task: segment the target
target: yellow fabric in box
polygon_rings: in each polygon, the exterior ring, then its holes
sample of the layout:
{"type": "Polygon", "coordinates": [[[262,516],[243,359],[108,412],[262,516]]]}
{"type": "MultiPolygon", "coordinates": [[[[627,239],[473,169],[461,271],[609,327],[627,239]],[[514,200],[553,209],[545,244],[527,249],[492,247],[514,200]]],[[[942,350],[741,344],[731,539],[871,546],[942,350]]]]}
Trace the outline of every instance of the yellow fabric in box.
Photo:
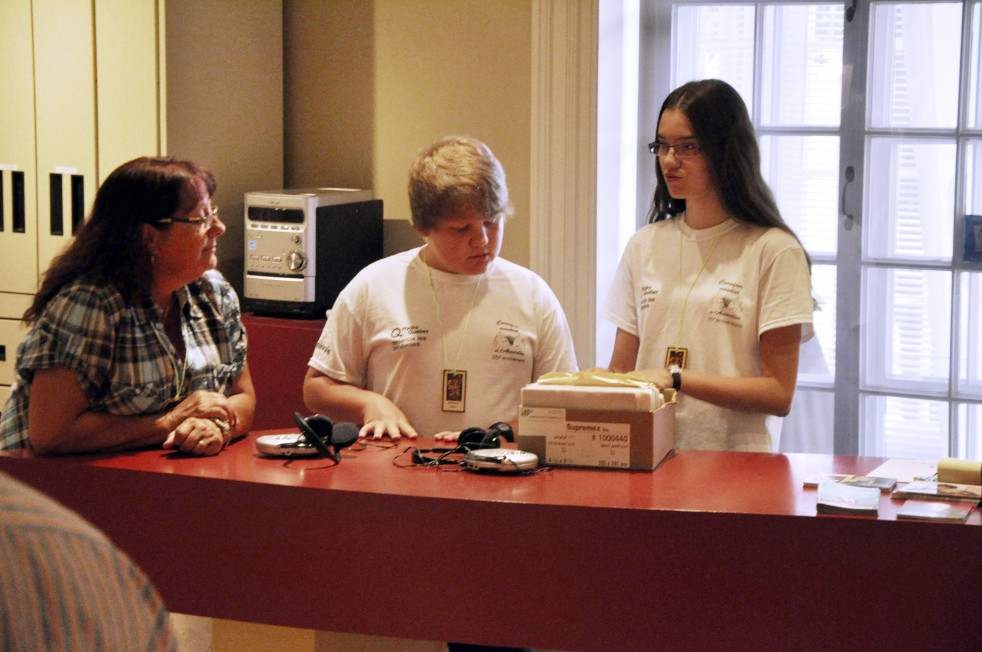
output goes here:
{"type": "Polygon", "coordinates": [[[640,377],[608,372],[555,372],[543,375],[537,382],[525,386],[522,390],[522,405],[529,407],[552,407],[641,411],[650,412],[658,409],[664,405],[664,398],[655,385],[640,377]]]}

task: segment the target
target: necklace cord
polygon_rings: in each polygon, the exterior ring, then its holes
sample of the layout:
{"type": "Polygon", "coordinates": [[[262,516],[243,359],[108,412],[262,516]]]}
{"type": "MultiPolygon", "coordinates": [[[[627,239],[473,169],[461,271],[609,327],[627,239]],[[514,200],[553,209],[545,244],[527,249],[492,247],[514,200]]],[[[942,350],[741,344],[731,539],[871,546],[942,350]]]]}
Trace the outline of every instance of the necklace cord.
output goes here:
{"type": "MultiPolygon", "coordinates": [[[[442,322],[440,303],[438,299],[433,280],[431,267],[423,259],[422,261],[427,271],[428,283],[436,308],[436,315],[441,334],[441,341],[444,366],[445,368],[447,363],[446,336],[442,322]]],[[[473,311],[483,275],[477,281],[471,304],[466,316],[464,324],[463,332],[459,341],[453,366],[451,371],[456,372],[458,368],[460,353],[469,328],[469,322],[473,311]]]]}
{"type": "Polygon", "coordinates": [[[706,258],[704,260],[696,276],[682,300],[683,250],[683,235],[680,227],[679,234],[679,273],[678,277],[679,295],[681,303],[679,314],[679,323],[676,340],[676,348],[681,347],[681,339],[686,308],[690,296],[701,275],[712,256],[724,233],[720,233],[715,239],[706,258]]]}
{"type": "Polygon", "coordinates": [[[161,335],[156,322],[152,324],[153,331],[159,343],[163,349],[174,370],[175,399],[180,399],[184,388],[184,383],[186,372],[186,365],[179,365],[175,354],[171,352],[172,345],[166,337],[161,335]]]}

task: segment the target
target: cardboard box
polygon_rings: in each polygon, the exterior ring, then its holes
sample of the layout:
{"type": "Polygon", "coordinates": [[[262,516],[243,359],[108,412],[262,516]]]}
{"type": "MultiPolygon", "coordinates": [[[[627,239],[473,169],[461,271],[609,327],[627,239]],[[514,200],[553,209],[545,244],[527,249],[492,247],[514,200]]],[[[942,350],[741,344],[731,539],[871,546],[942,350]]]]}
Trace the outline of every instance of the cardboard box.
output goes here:
{"type": "Polygon", "coordinates": [[[523,392],[523,403],[520,409],[517,440],[519,449],[535,453],[542,465],[653,471],[675,445],[675,395],[673,390],[666,390],[665,403],[654,409],[604,408],[596,405],[645,404],[649,402],[627,395],[633,390],[625,388],[623,397],[615,397],[608,387],[603,392],[586,390],[587,396],[581,392],[523,392]]]}

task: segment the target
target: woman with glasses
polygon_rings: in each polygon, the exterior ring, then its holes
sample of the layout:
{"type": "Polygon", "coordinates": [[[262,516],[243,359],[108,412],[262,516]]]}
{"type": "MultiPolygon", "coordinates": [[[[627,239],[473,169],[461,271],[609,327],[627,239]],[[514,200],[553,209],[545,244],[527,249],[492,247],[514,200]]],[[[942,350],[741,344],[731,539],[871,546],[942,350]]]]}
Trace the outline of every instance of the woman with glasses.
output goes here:
{"type": "Polygon", "coordinates": [[[767,416],[788,414],[796,385],[799,345],[813,335],[809,258],[781,215],[760,171],[760,151],[745,104],[733,87],[717,79],[687,83],[669,94],[660,110],[656,138],[648,147],[656,157],[657,184],[648,224],[634,235],[624,251],[603,312],[618,327],[609,369],[642,375],[661,387],[678,389],[677,448],[753,451],[773,451],[774,440],[766,425],[767,416]]]}
{"type": "Polygon", "coordinates": [[[247,432],[254,414],[255,395],[246,360],[246,335],[241,322],[237,295],[216,268],[216,240],[226,229],[211,201],[217,182],[210,171],[195,163],[167,158],[142,157],[121,165],[107,177],[96,196],[91,214],[66,250],[54,259],[23,318],[30,330],[18,348],[15,383],[0,417],[0,449],[31,448],[40,453],[76,453],[159,446],[194,455],[215,455],[234,437],[247,432]]]}

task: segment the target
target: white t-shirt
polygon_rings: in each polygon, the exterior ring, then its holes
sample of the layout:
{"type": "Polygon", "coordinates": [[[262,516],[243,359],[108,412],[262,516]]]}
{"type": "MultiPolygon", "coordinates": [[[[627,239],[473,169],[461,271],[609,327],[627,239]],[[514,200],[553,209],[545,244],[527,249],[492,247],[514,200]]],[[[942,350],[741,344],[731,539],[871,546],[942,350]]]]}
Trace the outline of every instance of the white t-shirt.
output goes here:
{"type": "Polygon", "coordinates": [[[486,428],[495,422],[517,420],[521,388],[546,372],[577,370],[571,334],[562,307],[544,280],[531,271],[499,257],[485,274],[475,276],[446,273],[429,267],[421,260],[419,248],[387,257],[364,268],[338,296],[308,366],[334,379],[382,394],[397,404],[422,437],[472,427],[486,428]],[[444,411],[444,372],[448,368],[467,372],[463,412],[444,411]]]}
{"type": "MultiPolygon", "coordinates": [[[[745,224],[731,219],[708,229],[693,230],[679,217],[647,225],[632,236],[624,252],[602,312],[604,316],[625,332],[640,337],[637,369],[665,368],[668,347],[682,347],[688,350],[685,368],[711,374],[744,377],[760,375],[759,336],[767,330],[801,323],[803,342],[813,336],[810,275],[803,249],[793,236],[780,229],[745,224]]],[[[750,451],[772,451],[772,439],[765,424],[766,414],[725,409],[687,396],[683,388],[677,408],[677,448],[750,451]]]]}

